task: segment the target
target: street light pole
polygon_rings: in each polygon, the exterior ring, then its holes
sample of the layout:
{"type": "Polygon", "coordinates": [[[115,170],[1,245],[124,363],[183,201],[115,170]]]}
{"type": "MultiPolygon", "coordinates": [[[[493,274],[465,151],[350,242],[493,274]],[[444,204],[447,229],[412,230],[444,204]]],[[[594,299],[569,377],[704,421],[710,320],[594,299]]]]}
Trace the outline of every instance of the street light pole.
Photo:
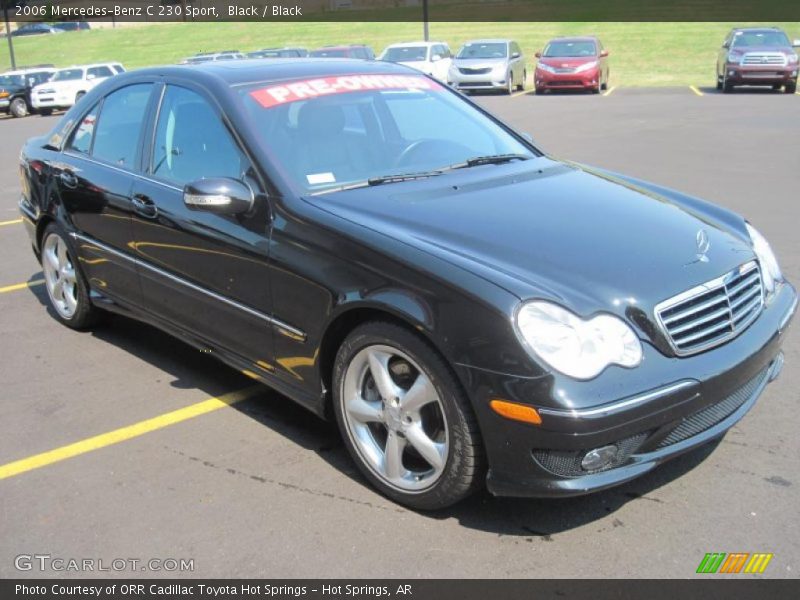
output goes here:
{"type": "Polygon", "coordinates": [[[429,41],[429,25],[428,0],[422,0],[423,4],[423,11],[424,33],[424,41],[429,41]]]}
{"type": "Polygon", "coordinates": [[[10,59],[12,71],[16,69],[16,64],[12,38],[10,28],[8,13],[8,0],[2,0],[4,17],[6,34],[7,39],[9,48],[10,59]]]}

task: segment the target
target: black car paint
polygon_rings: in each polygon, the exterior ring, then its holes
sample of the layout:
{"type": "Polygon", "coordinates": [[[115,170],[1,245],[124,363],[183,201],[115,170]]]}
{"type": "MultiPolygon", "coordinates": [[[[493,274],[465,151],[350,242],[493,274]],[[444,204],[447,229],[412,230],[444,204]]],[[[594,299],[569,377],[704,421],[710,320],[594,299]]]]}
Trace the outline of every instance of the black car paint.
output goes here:
{"type": "MultiPolygon", "coordinates": [[[[527,161],[465,169],[442,177],[315,196],[303,196],[274,166],[267,147],[256,136],[236,89],[240,84],[356,72],[383,73],[409,72],[391,63],[352,61],[277,61],[147,69],[122,75],[99,85],[67,113],[50,137],[30,140],[21,153],[23,196],[20,206],[36,252],[44,225],[54,219],[73,235],[73,245],[97,305],[153,323],[269,385],[323,417],[329,408],[331,366],[339,343],[354,325],[374,317],[393,319],[417,330],[449,361],[472,402],[482,430],[491,469],[488,482],[492,492],[508,495],[571,495],[629,480],[685,448],[641,454],[629,465],[575,479],[551,474],[532,459],[532,449],[589,449],[639,432],[663,429],[705,406],[717,402],[755,373],[777,363],[784,328],[796,305],[795,290],[786,283],[750,328],[726,344],[692,357],[674,357],[653,319],[653,305],[754,258],[742,218],[722,208],[650,184],[542,156],[527,161]],[[192,88],[214,105],[254,167],[252,186],[256,191],[256,211],[233,217],[189,210],[182,201],[182,190],[146,175],[157,99],[164,81],[192,88]],[[603,311],[619,315],[634,326],[644,345],[644,362],[634,370],[611,366],[591,381],[578,381],[554,372],[533,359],[519,342],[511,319],[521,301],[533,298],[551,299],[584,316],[603,311]],[[156,84],[133,172],[61,151],[66,136],[85,111],[112,90],[141,81],[156,84]],[[563,410],[599,407],[686,379],[694,385],[650,403],[588,419],[575,419],[563,410]],[[489,399],[498,397],[556,411],[537,428],[503,419],[488,408],[489,399]],[[712,241],[708,262],[695,261],[694,236],[702,226],[712,241]],[[77,180],[64,184],[62,172],[70,171],[77,180]],[[143,210],[136,196],[153,206],[143,210]]],[[[708,440],[708,433],[689,440],[688,447],[708,440]]]]}

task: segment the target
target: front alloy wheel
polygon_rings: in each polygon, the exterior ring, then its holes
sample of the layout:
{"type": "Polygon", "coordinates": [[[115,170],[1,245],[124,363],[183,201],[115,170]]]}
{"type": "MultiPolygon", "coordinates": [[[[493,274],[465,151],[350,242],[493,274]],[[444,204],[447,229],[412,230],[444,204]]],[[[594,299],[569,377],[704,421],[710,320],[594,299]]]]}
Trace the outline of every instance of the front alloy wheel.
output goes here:
{"type": "Polygon", "coordinates": [[[347,338],[337,354],[334,375],[336,417],[348,449],[362,472],[383,493],[397,501],[419,509],[441,508],[456,502],[472,492],[481,479],[482,455],[479,435],[471,408],[446,364],[426,342],[402,327],[390,323],[372,322],[359,327],[347,338]]]}
{"type": "Polygon", "coordinates": [[[50,303],[60,321],[70,327],[78,329],[86,327],[94,320],[95,310],[89,302],[87,286],[76,267],[76,263],[71,250],[67,244],[61,230],[56,226],[51,224],[45,232],[43,239],[41,258],[47,292],[50,303]]]}
{"type": "Polygon", "coordinates": [[[21,118],[28,115],[28,107],[26,102],[24,98],[16,98],[10,103],[9,110],[12,115],[17,118],[21,118]]]}

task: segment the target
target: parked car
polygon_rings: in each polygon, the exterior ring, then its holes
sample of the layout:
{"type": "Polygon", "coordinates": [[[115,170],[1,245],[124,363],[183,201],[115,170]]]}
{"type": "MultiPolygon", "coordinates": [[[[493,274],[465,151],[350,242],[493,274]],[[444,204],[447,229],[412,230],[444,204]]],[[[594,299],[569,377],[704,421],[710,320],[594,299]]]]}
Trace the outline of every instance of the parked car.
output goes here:
{"type": "Polygon", "coordinates": [[[200,64],[208,62],[231,60],[237,60],[247,58],[244,54],[235,50],[229,50],[227,51],[199,53],[190,57],[184,59],[178,64],[200,64]]]}
{"type": "Polygon", "coordinates": [[[246,53],[248,58],[289,58],[304,57],[308,56],[308,49],[297,47],[285,47],[283,48],[267,48],[246,53]]]}
{"type": "Polygon", "coordinates": [[[361,44],[350,44],[352,45],[332,46],[326,46],[309,52],[309,56],[313,57],[332,58],[352,58],[368,60],[372,60],[376,57],[371,47],[361,44]]]}
{"type": "Polygon", "coordinates": [[[795,49],[800,47],[800,39],[790,43],[788,36],[780,28],[737,28],[732,30],[725,39],[718,55],[716,71],[717,77],[717,89],[729,94],[738,85],[771,86],[775,91],[783,87],[786,93],[795,93],[797,88],[798,70],[798,55],[795,49]]]}
{"type": "Polygon", "coordinates": [[[500,90],[511,94],[515,89],[524,90],[527,78],[527,70],[522,50],[517,42],[503,39],[472,40],[463,45],[453,60],[447,76],[448,83],[457,89],[466,91],[477,90],[500,90]]]}
{"type": "Polygon", "coordinates": [[[63,30],[54,27],[45,23],[35,22],[20,25],[16,30],[11,33],[11,37],[27,36],[31,35],[54,34],[63,33],[63,30]]]}
{"type": "Polygon", "coordinates": [[[31,99],[33,107],[41,114],[45,116],[51,114],[53,110],[62,110],[70,107],[77,102],[90,90],[104,80],[125,71],[124,67],[119,63],[100,63],[95,64],[75,66],[58,70],[49,81],[35,86],[31,92],[31,99]]]}
{"type": "Polygon", "coordinates": [[[15,117],[24,117],[36,110],[32,104],[31,91],[36,85],[47,82],[57,70],[55,68],[41,66],[9,71],[0,74],[0,110],[15,117]]]}
{"type": "Polygon", "coordinates": [[[440,42],[408,42],[389,45],[380,56],[379,60],[401,64],[414,68],[441,81],[447,81],[447,74],[452,61],[450,49],[446,43],[440,42]]]}
{"type": "Polygon", "coordinates": [[[166,330],[337,423],[348,450],[366,479],[392,499],[421,510],[455,503],[485,483],[495,495],[570,496],[604,489],[647,473],[664,461],[720,437],[741,419],[784,365],[781,345],[798,301],[765,238],[742,217],[723,208],[650,183],[549,157],[514,130],[450,88],[388,62],[292,60],[143,69],[106,80],[67,113],[48,136],[31,138],[20,151],[21,211],[34,251],[41,261],[52,315],[70,328],[88,328],[100,309],[135,317],[166,330]]]}
{"type": "Polygon", "coordinates": [[[90,29],[90,24],[86,21],[74,21],[70,22],[61,22],[53,24],[54,29],[59,29],[65,32],[85,31],[90,29]]]}
{"type": "Polygon", "coordinates": [[[567,37],[550,40],[542,52],[536,52],[537,62],[534,77],[536,93],[543,93],[548,90],[569,89],[589,90],[595,93],[607,89],[609,77],[608,52],[597,37],[567,37]]]}

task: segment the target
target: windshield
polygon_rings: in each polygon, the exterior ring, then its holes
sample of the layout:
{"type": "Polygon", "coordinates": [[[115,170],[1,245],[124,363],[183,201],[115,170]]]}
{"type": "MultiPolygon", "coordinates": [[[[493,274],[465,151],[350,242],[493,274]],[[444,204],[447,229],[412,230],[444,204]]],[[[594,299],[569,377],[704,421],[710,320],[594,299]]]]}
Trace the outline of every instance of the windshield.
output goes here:
{"type": "Polygon", "coordinates": [[[320,78],[276,85],[243,88],[241,94],[252,122],[251,127],[269,148],[276,166],[300,188],[312,193],[365,183],[374,178],[432,172],[479,157],[509,155],[514,159],[533,158],[534,151],[460,97],[424,76],[410,75],[349,75],[320,78]]]}
{"type": "Polygon", "coordinates": [[[79,80],[83,78],[83,69],[66,69],[57,72],[53,77],[51,81],[60,81],[75,80],[79,80]]]}
{"type": "Polygon", "coordinates": [[[781,46],[785,47],[790,45],[788,38],[783,32],[777,31],[769,31],[767,32],[737,32],[734,37],[732,47],[772,46],[781,46]]]}
{"type": "Polygon", "coordinates": [[[0,77],[0,87],[11,86],[24,86],[24,79],[22,75],[4,75],[0,77]]]}
{"type": "Polygon", "coordinates": [[[427,58],[427,52],[428,48],[425,46],[417,46],[413,47],[402,47],[388,48],[383,55],[382,60],[390,62],[408,62],[425,61],[427,58]]]}
{"type": "Polygon", "coordinates": [[[548,44],[543,54],[544,57],[588,57],[597,56],[596,47],[594,41],[555,41],[548,44]]]}
{"type": "Polygon", "coordinates": [[[508,48],[507,43],[499,42],[497,43],[468,43],[463,46],[458,53],[457,58],[464,59],[483,59],[506,58],[508,54],[508,48]]]}
{"type": "Polygon", "coordinates": [[[345,58],[349,56],[349,53],[347,49],[321,49],[310,52],[310,56],[315,57],[324,57],[345,58]]]}

